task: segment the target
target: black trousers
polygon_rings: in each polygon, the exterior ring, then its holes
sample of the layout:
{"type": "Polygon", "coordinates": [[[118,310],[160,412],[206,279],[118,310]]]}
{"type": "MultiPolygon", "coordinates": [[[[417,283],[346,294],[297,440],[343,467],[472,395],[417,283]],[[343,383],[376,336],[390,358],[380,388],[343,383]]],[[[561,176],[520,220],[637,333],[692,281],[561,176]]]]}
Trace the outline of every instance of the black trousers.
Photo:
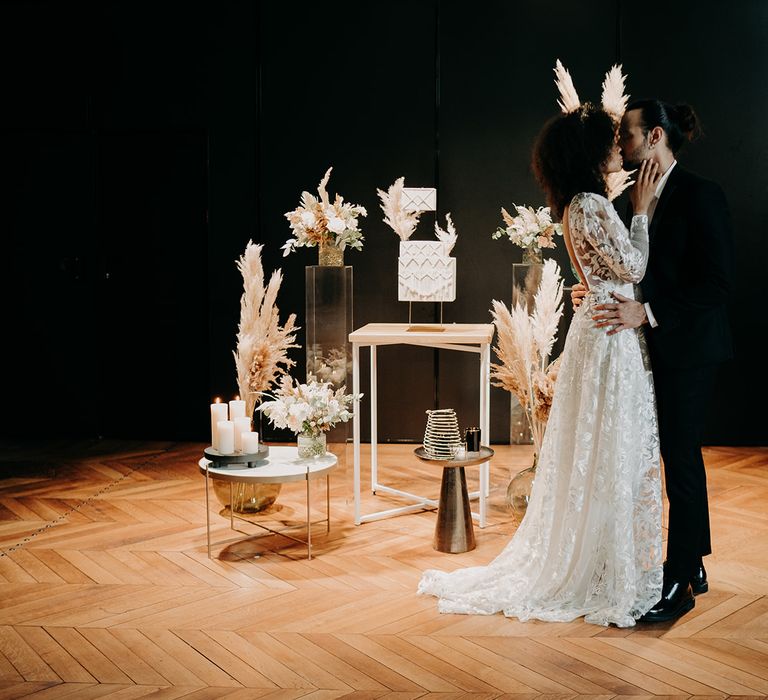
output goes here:
{"type": "Polygon", "coordinates": [[[667,496],[669,503],[669,515],[666,574],[677,579],[686,579],[694,572],[702,557],[711,553],[711,542],[705,467],[701,451],[701,443],[710,399],[717,371],[716,365],[698,368],[682,369],[653,368],[659,420],[660,448],[663,461],[667,496]]]}

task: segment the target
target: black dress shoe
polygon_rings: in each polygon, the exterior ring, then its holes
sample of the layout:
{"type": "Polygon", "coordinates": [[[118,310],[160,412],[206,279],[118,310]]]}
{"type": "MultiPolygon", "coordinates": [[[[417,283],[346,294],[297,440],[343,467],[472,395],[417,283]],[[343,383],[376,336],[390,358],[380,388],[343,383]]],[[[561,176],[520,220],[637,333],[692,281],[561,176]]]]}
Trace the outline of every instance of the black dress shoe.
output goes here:
{"type": "Polygon", "coordinates": [[[702,564],[698,565],[690,581],[693,595],[695,596],[708,592],[708,587],[707,574],[702,562],[702,564]]]}
{"type": "Polygon", "coordinates": [[[661,599],[653,608],[640,618],[640,622],[649,623],[669,622],[676,619],[694,608],[695,603],[690,584],[686,582],[670,580],[664,582],[661,599]]]}

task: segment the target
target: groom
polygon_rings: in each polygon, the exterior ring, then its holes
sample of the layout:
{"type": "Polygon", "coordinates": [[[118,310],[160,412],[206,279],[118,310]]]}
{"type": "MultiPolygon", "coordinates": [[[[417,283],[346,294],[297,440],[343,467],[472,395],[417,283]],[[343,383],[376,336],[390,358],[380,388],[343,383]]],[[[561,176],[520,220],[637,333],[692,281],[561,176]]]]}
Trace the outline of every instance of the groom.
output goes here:
{"type": "Polygon", "coordinates": [[[693,595],[707,592],[708,585],[702,557],[711,553],[710,531],[705,470],[700,448],[708,404],[719,364],[733,356],[726,304],[730,283],[732,247],[728,206],[720,186],[682,169],[675,157],[685,140],[691,140],[698,130],[695,112],[686,105],[673,106],[657,100],[643,100],[628,105],[618,135],[626,170],[637,168],[645,158],[657,162],[663,175],[649,210],[649,259],[646,274],[640,285],[643,303],[615,294],[617,302],[595,307],[603,312],[593,318],[599,326],[611,326],[610,334],[644,325],[651,357],[658,410],[661,455],[663,459],[669,510],[668,541],[661,600],[640,620],[647,622],[672,621],[695,607],[693,595]]]}

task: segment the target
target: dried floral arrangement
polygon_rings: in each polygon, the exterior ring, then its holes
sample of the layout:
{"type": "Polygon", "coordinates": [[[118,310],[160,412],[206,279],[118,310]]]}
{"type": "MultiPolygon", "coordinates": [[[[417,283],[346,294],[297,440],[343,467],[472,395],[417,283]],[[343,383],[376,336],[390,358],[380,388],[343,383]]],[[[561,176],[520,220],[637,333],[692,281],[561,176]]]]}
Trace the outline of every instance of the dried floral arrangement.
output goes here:
{"type": "Polygon", "coordinates": [[[296,383],[288,376],[283,376],[271,400],[261,404],[259,408],[277,428],[286,428],[297,434],[316,436],[328,431],[339,422],[346,422],[354,415],[349,409],[356,397],[352,394],[345,394],[346,387],[342,386],[338,390],[334,390],[331,384],[312,380],[305,384],[296,383]]]}
{"type": "Polygon", "coordinates": [[[553,222],[549,207],[540,207],[535,210],[529,206],[514,205],[518,215],[513,217],[502,206],[501,211],[506,228],[499,227],[492,235],[493,240],[507,236],[511,242],[526,250],[537,252],[544,248],[555,248],[556,244],[554,238],[556,234],[562,236],[562,226],[553,222]]]}
{"type": "Polygon", "coordinates": [[[400,237],[401,241],[407,241],[415,230],[422,212],[417,210],[407,210],[404,205],[403,200],[404,177],[399,177],[386,191],[376,189],[381,202],[381,208],[385,216],[383,220],[400,237]]]}
{"type": "Polygon", "coordinates": [[[446,213],[446,229],[441,228],[436,221],[434,226],[435,234],[439,241],[447,245],[446,254],[450,254],[457,240],[458,235],[452,220],[450,212],[446,213]]]}
{"type": "Polygon", "coordinates": [[[626,189],[633,185],[635,181],[630,178],[637,170],[625,171],[623,169],[617,172],[608,173],[605,177],[606,185],[606,196],[609,201],[612,201],[619,197],[626,189]]]}
{"type": "Polygon", "coordinates": [[[262,246],[249,241],[242,256],[237,261],[237,267],[243,278],[244,289],[240,303],[241,309],[236,348],[234,353],[240,395],[246,402],[246,416],[252,416],[255,406],[261,399],[261,394],[272,386],[280,375],[284,374],[296,363],[287,356],[288,349],[301,347],[296,342],[295,314],[290,315],[283,326],[279,326],[279,310],[275,303],[282,280],[281,270],[274,270],[266,288],[264,284],[264,274],[261,256],[262,246]]]}
{"type": "MultiPolygon", "coordinates": [[[[625,86],[626,76],[622,73],[622,65],[615,65],[606,73],[602,86],[601,105],[603,110],[611,116],[617,127],[621,120],[627,105],[629,96],[625,94],[625,86]]],[[[556,78],[555,83],[560,96],[558,104],[564,113],[569,113],[577,110],[582,106],[569,72],[558,58],[554,70],[556,78]]],[[[635,182],[629,179],[635,171],[627,171],[623,170],[608,174],[606,178],[606,187],[607,197],[611,202],[615,199],[626,189],[635,182]]]]}
{"type": "Polygon", "coordinates": [[[626,76],[623,75],[621,65],[614,65],[606,74],[602,86],[602,90],[601,103],[603,108],[613,119],[618,124],[621,120],[626,109],[629,96],[625,94],[625,86],[626,76]]]}
{"type": "Polygon", "coordinates": [[[549,363],[549,357],[556,338],[557,327],[563,311],[562,301],[563,283],[557,263],[553,260],[546,260],[543,266],[541,281],[534,298],[533,312],[529,314],[523,301],[513,304],[511,310],[502,302],[493,299],[491,313],[498,333],[497,342],[494,350],[500,362],[491,366],[491,383],[512,392],[525,410],[530,426],[536,453],[539,454],[552,402],[559,365],[559,359],[549,363]]]}
{"type": "MultiPolygon", "coordinates": [[[[416,229],[420,217],[423,212],[419,210],[407,209],[403,201],[404,177],[400,177],[385,191],[377,189],[384,217],[383,221],[397,234],[402,241],[408,241],[416,229]]],[[[446,216],[446,229],[441,228],[437,221],[434,226],[435,235],[440,242],[447,244],[446,255],[450,253],[457,240],[457,234],[450,212],[446,216]]]]}
{"type": "Polygon", "coordinates": [[[306,191],[301,194],[300,205],[295,209],[284,214],[290,224],[293,235],[282,247],[285,257],[299,247],[311,247],[323,245],[331,245],[343,250],[350,248],[361,250],[363,246],[363,235],[359,228],[358,218],[368,216],[365,207],[344,201],[342,196],[337,194],[332,204],[326,188],[332,169],[329,168],[318,186],[318,198],[306,191]]]}

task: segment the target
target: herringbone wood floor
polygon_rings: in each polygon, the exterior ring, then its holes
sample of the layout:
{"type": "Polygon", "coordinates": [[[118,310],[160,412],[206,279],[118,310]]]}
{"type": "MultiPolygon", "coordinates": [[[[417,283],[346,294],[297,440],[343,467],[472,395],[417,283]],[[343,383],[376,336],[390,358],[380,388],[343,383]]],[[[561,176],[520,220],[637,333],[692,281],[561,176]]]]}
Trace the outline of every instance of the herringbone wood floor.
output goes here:
{"type": "MultiPolygon", "coordinates": [[[[430,547],[435,512],[413,514],[353,527],[351,513],[351,453],[347,447],[340,467],[332,476],[332,531],[316,527],[316,558],[307,562],[304,548],[278,536],[246,537],[215,548],[213,560],[206,557],[203,480],[196,467],[201,445],[63,444],[39,453],[19,445],[5,446],[0,491],[0,698],[342,698],[516,698],[767,697],[768,685],[768,449],[714,448],[706,449],[716,553],[707,561],[712,589],[676,624],[623,630],[591,626],[579,621],[569,624],[521,623],[498,616],[472,617],[437,614],[434,599],[414,595],[421,570],[432,567],[447,569],[488,562],[504,545],[517,523],[503,507],[504,486],[510,474],[530,463],[529,447],[499,447],[493,465],[492,526],[477,532],[478,549],[462,555],[439,554],[430,547]]],[[[439,473],[412,458],[412,446],[382,447],[385,481],[437,495],[439,473]]],[[[302,520],[303,485],[286,485],[269,518],[277,524],[302,520]]],[[[227,519],[213,512],[216,539],[232,536],[227,519]]],[[[313,485],[317,503],[324,502],[321,483],[313,485]]],[[[389,499],[375,496],[377,510],[389,499]]]]}

